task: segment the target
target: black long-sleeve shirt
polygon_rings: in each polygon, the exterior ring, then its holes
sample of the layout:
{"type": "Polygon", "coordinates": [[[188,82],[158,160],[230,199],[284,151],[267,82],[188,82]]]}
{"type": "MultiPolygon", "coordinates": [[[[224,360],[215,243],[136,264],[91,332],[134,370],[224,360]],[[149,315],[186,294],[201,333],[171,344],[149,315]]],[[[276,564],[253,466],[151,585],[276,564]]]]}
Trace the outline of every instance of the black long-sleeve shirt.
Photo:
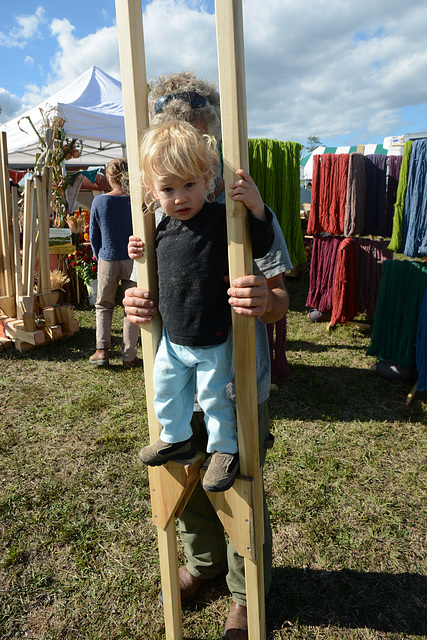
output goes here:
{"type": "MultiPolygon", "coordinates": [[[[200,212],[192,219],[185,221],[169,217],[164,218],[157,227],[156,244],[158,267],[159,297],[159,310],[171,342],[187,346],[209,346],[225,342],[231,323],[231,312],[227,294],[228,284],[222,280],[228,272],[226,213],[224,205],[215,202],[204,204],[200,212]]],[[[267,221],[258,220],[249,210],[249,217],[254,258],[261,258],[268,252],[273,242],[274,237],[271,212],[265,207],[267,221]]]]}

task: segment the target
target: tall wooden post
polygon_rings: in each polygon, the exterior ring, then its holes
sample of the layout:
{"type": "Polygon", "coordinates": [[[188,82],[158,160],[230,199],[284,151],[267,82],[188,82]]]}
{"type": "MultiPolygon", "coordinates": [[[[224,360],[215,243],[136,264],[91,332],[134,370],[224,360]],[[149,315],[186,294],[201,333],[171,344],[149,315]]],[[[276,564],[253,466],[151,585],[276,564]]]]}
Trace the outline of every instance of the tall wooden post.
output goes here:
{"type": "MultiPolygon", "coordinates": [[[[238,478],[233,488],[223,494],[212,494],[212,498],[219,499],[217,509],[240,554],[244,556],[247,588],[249,633],[251,640],[263,640],[265,629],[262,548],[263,544],[262,483],[260,472],[256,393],[255,336],[253,320],[233,314],[233,327],[236,373],[237,407],[241,472],[251,478],[238,478]],[[255,536],[253,530],[252,503],[255,507],[255,536]]],[[[138,286],[149,291],[152,299],[157,300],[157,281],[154,242],[155,218],[142,212],[143,196],[140,180],[139,148],[142,134],[148,124],[145,66],[141,0],[116,0],[116,5],[128,164],[130,180],[133,232],[145,242],[145,256],[137,264],[138,286]]],[[[157,526],[166,633],[167,640],[183,640],[175,524],[175,518],[199,477],[196,464],[184,470],[178,463],[170,462],[161,467],[149,469],[153,516],[157,526]]],[[[241,3],[221,0],[217,4],[218,47],[221,52],[220,67],[224,149],[226,184],[233,182],[236,168],[248,168],[241,3]]],[[[252,262],[245,206],[227,201],[230,272],[231,278],[251,273],[252,262]]],[[[158,439],[160,428],[153,407],[152,369],[161,331],[160,317],[155,315],[153,323],[141,326],[150,441],[158,439]]]]}
{"type": "Polygon", "coordinates": [[[22,293],[24,298],[32,298],[28,307],[25,307],[25,312],[33,311],[34,268],[35,267],[36,239],[36,199],[33,179],[26,178],[25,183],[24,211],[23,248],[22,275],[22,293]]]}
{"type": "MultiPolygon", "coordinates": [[[[137,280],[138,286],[150,292],[151,299],[157,300],[157,280],[154,239],[155,233],[155,221],[154,216],[143,214],[143,195],[140,178],[139,149],[142,135],[148,124],[147,88],[141,0],[116,0],[116,12],[118,31],[120,63],[125,121],[126,144],[129,173],[133,228],[133,232],[145,242],[145,253],[143,258],[137,261],[137,280]]],[[[182,624],[178,572],[178,561],[175,522],[173,517],[168,520],[164,528],[157,526],[166,636],[167,640],[182,640],[182,624]]],[[[141,326],[141,333],[150,439],[154,441],[159,437],[160,427],[155,414],[153,404],[154,391],[152,381],[152,372],[155,355],[161,333],[161,322],[158,314],[152,323],[141,326]]],[[[150,492],[155,492],[157,487],[161,490],[162,479],[155,470],[150,471],[150,492]]]]}
{"type": "Polygon", "coordinates": [[[1,288],[1,295],[11,297],[14,295],[14,280],[11,247],[11,206],[9,180],[7,157],[7,144],[5,132],[0,132],[0,266],[2,263],[2,275],[0,280],[1,288]]]}
{"type": "Polygon", "coordinates": [[[12,211],[13,235],[13,261],[15,276],[16,317],[21,319],[23,311],[20,305],[20,300],[22,297],[22,276],[21,265],[20,242],[20,235],[18,211],[18,186],[13,186],[11,191],[12,211]]]}
{"type": "MultiPolygon", "coordinates": [[[[263,558],[264,528],[262,478],[259,460],[259,441],[256,380],[255,328],[254,319],[233,314],[233,341],[235,368],[236,402],[240,465],[241,474],[253,477],[254,493],[254,508],[255,548],[254,558],[245,557],[245,569],[249,640],[262,640],[265,636],[265,614],[263,558]]],[[[236,179],[235,170],[240,169],[249,170],[247,130],[242,0],[215,0],[217,37],[224,167],[224,177],[226,188],[236,179]]],[[[233,202],[227,195],[226,199],[230,281],[239,276],[252,273],[252,257],[246,209],[242,202],[233,202]]]]}

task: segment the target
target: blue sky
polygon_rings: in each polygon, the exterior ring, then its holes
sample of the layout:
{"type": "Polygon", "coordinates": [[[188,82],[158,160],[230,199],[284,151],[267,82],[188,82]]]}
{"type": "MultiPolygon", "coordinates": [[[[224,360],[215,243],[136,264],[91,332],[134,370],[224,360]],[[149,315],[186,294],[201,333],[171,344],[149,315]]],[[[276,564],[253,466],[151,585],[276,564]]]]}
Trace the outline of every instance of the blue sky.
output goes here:
{"type": "MultiPolygon", "coordinates": [[[[306,142],[308,136],[317,136],[327,145],[382,143],[384,137],[427,130],[427,6],[424,0],[359,0],[356,4],[343,0],[264,0],[261,12],[259,0],[243,0],[249,136],[306,142]]],[[[71,3],[60,3],[49,0],[22,0],[18,3],[3,2],[0,32],[0,122],[6,122],[60,89],[91,66],[96,65],[114,77],[120,78],[114,0],[75,0],[71,3]]],[[[192,68],[199,76],[217,81],[216,42],[213,0],[143,0],[147,77],[192,68]]]]}

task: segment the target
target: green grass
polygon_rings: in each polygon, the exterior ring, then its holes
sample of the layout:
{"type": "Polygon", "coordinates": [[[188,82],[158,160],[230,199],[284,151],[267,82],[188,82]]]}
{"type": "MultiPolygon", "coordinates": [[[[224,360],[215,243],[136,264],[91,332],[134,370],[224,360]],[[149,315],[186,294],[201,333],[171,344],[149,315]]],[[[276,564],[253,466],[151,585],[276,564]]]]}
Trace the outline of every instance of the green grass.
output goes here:
{"type": "MultiPolygon", "coordinates": [[[[370,336],[360,329],[339,327],[330,333],[326,324],[311,324],[306,317],[307,280],[288,280],[292,306],[288,318],[287,356],[292,374],[272,394],[270,409],[276,445],[267,458],[265,478],[274,534],[274,581],[267,605],[267,639],[400,639],[427,638],[427,543],[426,392],[418,392],[409,407],[405,402],[410,384],[380,378],[368,368],[375,358],[365,356],[370,336]]],[[[137,460],[138,448],[149,440],[142,369],[122,370],[120,349],[122,309],[117,306],[113,328],[113,356],[109,369],[95,368],[87,362],[95,344],[95,310],[81,309],[76,312],[81,330],[72,337],[22,354],[13,349],[0,353],[0,638],[5,639],[70,640],[157,639],[164,638],[163,612],[157,597],[160,587],[156,531],[152,524],[147,474],[137,460]]],[[[218,580],[206,587],[183,617],[185,639],[219,639],[230,600],[224,581],[218,580]]]]}

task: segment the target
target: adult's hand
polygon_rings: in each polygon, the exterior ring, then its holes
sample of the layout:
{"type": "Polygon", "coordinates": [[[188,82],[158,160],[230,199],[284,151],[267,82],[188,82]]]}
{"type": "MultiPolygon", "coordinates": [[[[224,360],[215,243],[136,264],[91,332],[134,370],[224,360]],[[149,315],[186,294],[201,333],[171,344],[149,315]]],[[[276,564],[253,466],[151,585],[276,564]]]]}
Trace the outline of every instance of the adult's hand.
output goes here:
{"type": "Polygon", "coordinates": [[[249,275],[237,278],[232,282],[227,292],[229,296],[229,303],[237,314],[241,315],[260,317],[266,312],[268,300],[268,289],[266,277],[259,275],[249,275]]]}
{"type": "Polygon", "coordinates": [[[149,292],[137,287],[133,287],[126,290],[123,300],[123,304],[126,315],[129,321],[134,324],[144,324],[152,322],[153,316],[158,312],[154,302],[150,297],[149,292]]]}
{"type": "Polygon", "coordinates": [[[261,275],[250,275],[237,278],[232,282],[228,290],[229,299],[229,303],[237,314],[248,316],[259,317],[263,322],[267,323],[276,322],[286,313],[289,303],[289,297],[281,274],[268,279],[261,275]]]}

